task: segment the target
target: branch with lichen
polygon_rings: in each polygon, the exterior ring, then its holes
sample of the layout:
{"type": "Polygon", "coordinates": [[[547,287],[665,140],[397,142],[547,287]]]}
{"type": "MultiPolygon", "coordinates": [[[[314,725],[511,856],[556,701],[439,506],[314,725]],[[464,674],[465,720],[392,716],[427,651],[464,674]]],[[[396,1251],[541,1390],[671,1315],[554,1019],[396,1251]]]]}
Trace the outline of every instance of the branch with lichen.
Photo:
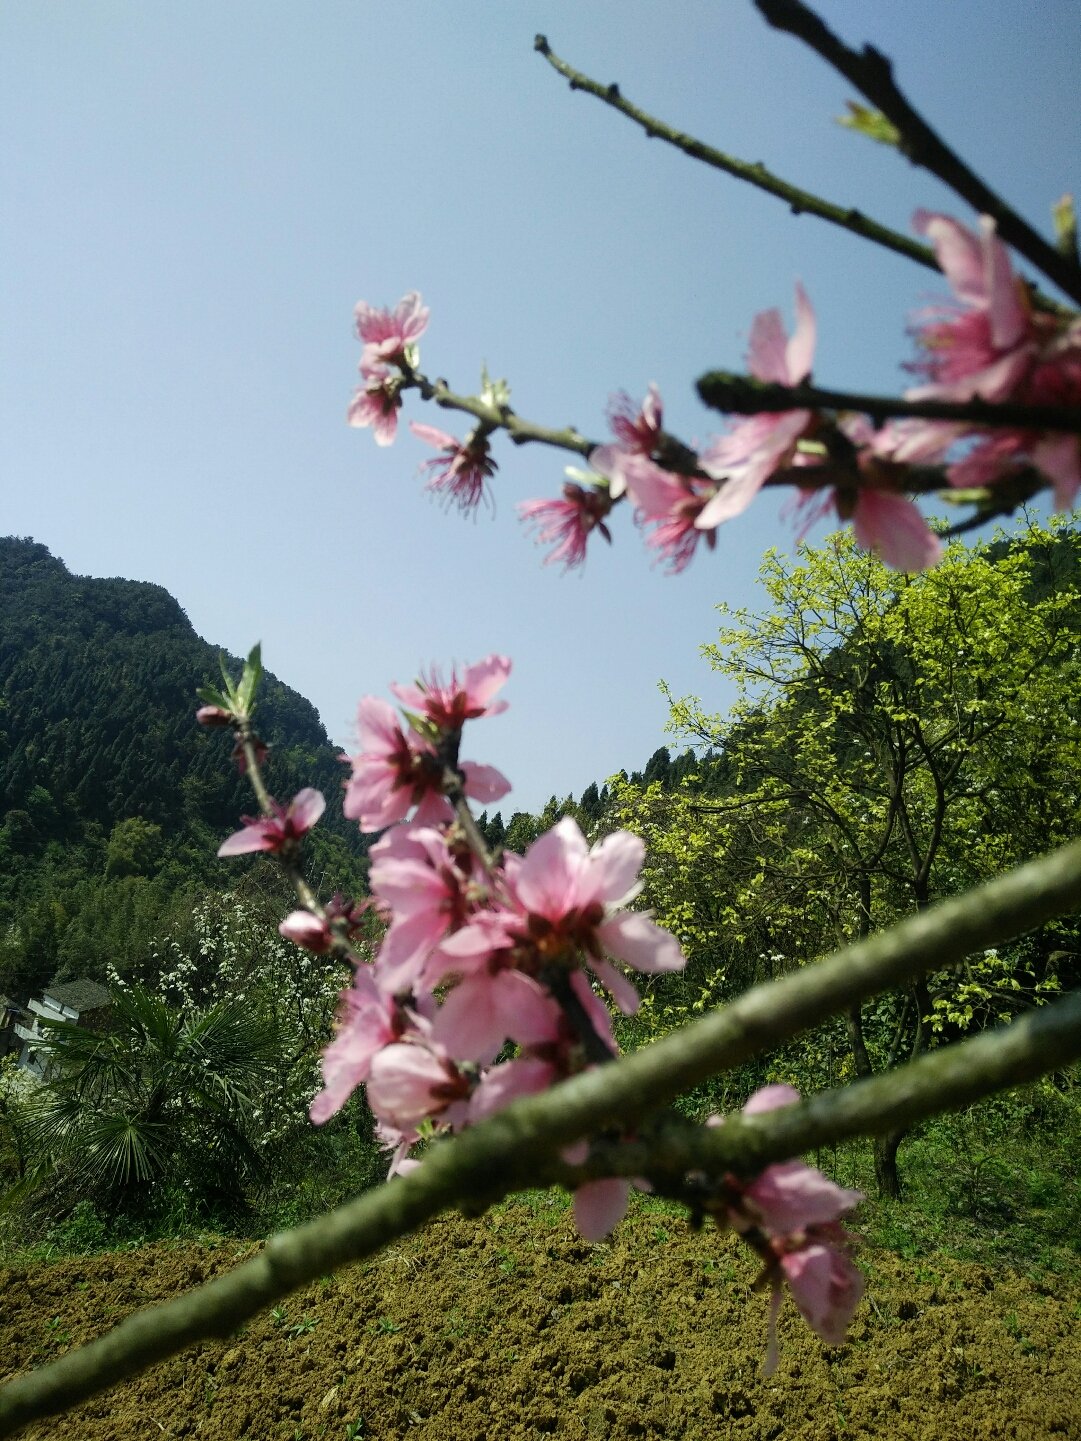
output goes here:
{"type": "MultiPolygon", "coordinates": [[[[489,1120],[432,1149],[419,1168],[317,1220],[272,1238],[260,1255],[197,1290],[132,1316],[101,1338],[7,1384],[0,1393],[0,1436],[8,1436],[36,1418],[55,1414],[199,1340],[229,1335],[260,1309],[339,1266],[371,1254],[452,1206],[488,1204],[559,1169],[559,1148],[611,1125],[638,1126],[685,1090],[790,1039],[852,1005],[1077,909],[1081,901],[1081,840],[784,978],[755,988],[719,1011],[615,1064],[594,1068],[541,1095],[523,1099],[489,1120]]],[[[657,1131],[656,1166],[700,1163],[747,1171],[839,1137],[877,1132],[1056,1068],[1081,1052],[1081,1005],[1075,996],[1002,1032],[964,1043],[887,1076],[756,1118],[731,1118],[715,1137],[692,1143],[657,1131]]]]}
{"type": "Polygon", "coordinates": [[[595,1141],[587,1161],[547,1172],[550,1178],[572,1186],[604,1176],[648,1176],[655,1189],[667,1193],[666,1182],[678,1190],[688,1172],[758,1174],[766,1165],[848,1139],[886,1134],[949,1111],[956,1111],[990,1094],[1032,1081],[1081,1059],[1081,994],[1074,994],[1006,1025],[921,1056],[890,1072],[829,1090],[781,1110],[755,1115],[732,1114],[721,1127],[701,1128],[673,1111],[632,1141],[595,1141]]]}
{"type": "Polygon", "coordinates": [[[993,217],[999,236],[1077,303],[1081,303],[1081,267],[1075,257],[1058,249],[1045,239],[949,147],[906,98],[894,80],[890,59],[868,43],[859,52],[846,46],[802,0],[755,0],[758,10],[772,27],[791,34],[804,42],[853,85],[889,120],[898,134],[897,146],[912,163],[931,172],[978,212],[993,217]]]}

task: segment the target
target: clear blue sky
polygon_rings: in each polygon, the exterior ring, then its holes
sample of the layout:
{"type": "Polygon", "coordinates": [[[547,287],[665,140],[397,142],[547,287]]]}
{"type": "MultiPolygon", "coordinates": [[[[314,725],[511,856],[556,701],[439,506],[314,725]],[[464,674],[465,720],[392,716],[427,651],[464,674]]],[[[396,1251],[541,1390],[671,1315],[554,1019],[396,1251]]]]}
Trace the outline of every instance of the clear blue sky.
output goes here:
{"type": "MultiPolygon", "coordinates": [[[[431,453],[407,433],[387,452],[343,423],[360,351],[350,327],[357,299],[388,305],[417,287],[433,311],[422,364],[463,390],[475,387],[482,361],[510,383],[521,414],[602,437],[607,394],[660,383],[671,428],[691,440],[718,428],[693,397],[692,379],[709,366],[739,367],[754,311],[777,304],[790,316],[793,280],[803,279],[819,314],[818,380],[833,386],[897,387],[906,315],[939,287],[932,275],[694,164],[559,80],[531,48],[537,30],[569,61],[701,137],[905,229],[917,204],[965,213],[929,176],[832,124],[852,92],[810,52],[766,27],[747,0],[691,0],[671,8],[636,0],[376,4],[366,0],[179,6],[133,0],[4,0],[0,23],[0,531],[35,536],[78,573],[152,580],[171,590],[206,639],[240,653],[261,637],[268,667],[314,701],[334,739],[349,745],[356,700],[430,663],[505,651],[515,659],[507,714],[476,726],[464,753],[501,766],[516,784],[504,813],[643,763],[665,736],[659,681],[727,703],[696,651],[713,633],[715,602],[751,603],[762,549],[791,542],[776,499],[764,498],[675,579],[652,567],[627,515],[618,514],[614,547],[595,546],[583,577],[546,568],[514,515],[517,500],[559,493],[564,456],[498,443],[497,512],[471,521],[444,514],[423,492],[415,467],[431,453]]],[[[1075,0],[822,0],[822,13],[851,43],[871,39],[893,57],[904,88],[977,168],[1042,227],[1055,198],[1079,187],[1081,11],[1075,0]]],[[[415,403],[415,418],[447,424],[415,403]]]]}

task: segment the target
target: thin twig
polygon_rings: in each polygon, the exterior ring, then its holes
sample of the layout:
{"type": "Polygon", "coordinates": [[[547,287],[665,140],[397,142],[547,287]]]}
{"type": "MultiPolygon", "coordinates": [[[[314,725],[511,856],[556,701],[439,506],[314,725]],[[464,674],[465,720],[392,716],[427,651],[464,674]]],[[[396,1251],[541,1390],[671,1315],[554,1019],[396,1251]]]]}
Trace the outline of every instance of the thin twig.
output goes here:
{"type": "Polygon", "coordinates": [[[754,0],[758,9],[772,27],[792,34],[804,42],[861,91],[864,96],[890,120],[900,134],[899,147],[911,162],[930,171],[980,213],[992,216],[1000,236],[1076,302],[1081,303],[1081,265],[1046,240],[951,149],[915,109],[895,83],[889,59],[869,44],[858,52],[846,46],[802,0],[754,0]]]}
{"type": "Polygon", "coordinates": [[[586,456],[600,443],[584,438],[573,426],[560,429],[540,425],[522,418],[508,405],[498,405],[475,396],[463,395],[452,391],[443,379],[432,380],[418,372],[408,370],[401,389],[418,388],[424,400],[430,400],[442,408],[471,414],[489,431],[502,430],[517,445],[536,442],[586,456]]]}
{"type": "Polygon", "coordinates": [[[601,84],[574,68],[554,53],[543,35],[537,35],[533,46],[570,84],[571,89],[591,94],[641,126],[650,138],[660,138],[689,156],[785,201],[795,215],[807,212],[936,271],[939,267],[932,249],[868,217],[856,208],[836,204],[776,176],[762,164],[742,161],[675,128],[625,99],[616,84],[601,84]]]}

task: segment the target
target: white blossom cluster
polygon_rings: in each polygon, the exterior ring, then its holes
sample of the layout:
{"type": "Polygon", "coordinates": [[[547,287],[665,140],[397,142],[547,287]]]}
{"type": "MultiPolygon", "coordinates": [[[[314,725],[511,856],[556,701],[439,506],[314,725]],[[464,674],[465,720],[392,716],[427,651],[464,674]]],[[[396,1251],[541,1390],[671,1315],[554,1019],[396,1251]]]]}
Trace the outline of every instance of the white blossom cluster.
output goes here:
{"type": "MultiPolygon", "coordinates": [[[[281,1039],[282,1063],[253,1112],[259,1149],[266,1150],[308,1123],[308,1106],[320,1087],[319,1057],[330,1036],[339,992],[345,979],[338,964],[302,950],[286,940],[246,902],[236,896],[212,896],[194,906],[187,938],[170,935],[152,943],[148,957],[131,981],[153,991],[190,1021],[210,1007],[225,1001],[244,1001],[276,1023],[281,1039]]],[[[108,980],[113,987],[125,984],[113,969],[108,980]]]]}

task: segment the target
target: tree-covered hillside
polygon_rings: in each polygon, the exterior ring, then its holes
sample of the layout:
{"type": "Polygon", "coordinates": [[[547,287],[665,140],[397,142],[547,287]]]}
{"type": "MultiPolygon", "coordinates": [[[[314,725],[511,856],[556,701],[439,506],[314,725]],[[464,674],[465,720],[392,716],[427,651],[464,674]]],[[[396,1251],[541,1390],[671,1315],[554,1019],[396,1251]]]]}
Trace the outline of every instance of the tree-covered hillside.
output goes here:
{"type": "MultiPolygon", "coordinates": [[[[232,886],[239,871],[215,860],[217,844],[253,806],[245,782],[229,759],[230,739],[222,732],[204,732],[193,722],[196,688],[219,678],[218,651],[196,634],[179,604],[162,587],[142,582],[74,576],[43,546],[29,539],[0,538],[0,991],[23,991],[60,972],[99,975],[110,961],[123,969],[137,959],[148,938],[170,927],[189,906],[192,892],[232,886]]],[[[272,749],[266,774],[273,792],[286,799],[304,785],[318,786],[328,798],[327,813],[311,841],[314,868],[335,884],[354,884],[361,873],[364,843],[341,813],[342,766],[310,702],[267,674],[260,699],[259,730],[272,749]]],[[[275,886],[271,871],[257,884],[275,886]]]]}

